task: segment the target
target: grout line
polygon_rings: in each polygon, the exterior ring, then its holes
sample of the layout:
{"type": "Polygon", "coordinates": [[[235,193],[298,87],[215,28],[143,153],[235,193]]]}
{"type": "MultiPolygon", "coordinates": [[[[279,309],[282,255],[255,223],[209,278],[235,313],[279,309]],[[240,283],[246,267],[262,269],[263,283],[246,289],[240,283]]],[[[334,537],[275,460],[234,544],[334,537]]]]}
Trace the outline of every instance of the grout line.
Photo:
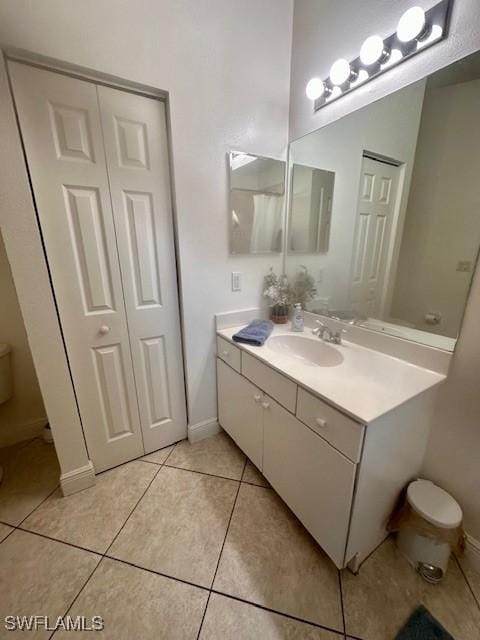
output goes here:
{"type": "Polygon", "coordinates": [[[211,593],[223,596],[230,599],[255,607],[270,613],[273,613],[285,617],[289,619],[321,629],[329,631],[341,636],[345,635],[343,631],[308,620],[265,606],[255,602],[244,599],[240,597],[211,588],[211,593]]]}
{"type": "Polygon", "coordinates": [[[476,603],[480,610],[480,602],[477,597],[463,568],[460,562],[455,553],[452,553],[452,554],[463,577],[476,603]]]}
{"type": "Polygon", "coordinates": [[[3,524],[10,527],[14,529],[20,528],[24,521],[28,518],[54,493],[59,489],[60,485],[56,485],[54,489],[44,498],[42,499],[40,503],[33,508],[18,524],[13,524],[6,521],[0,520],[0,524],[3,524]]]}
{"type": "MultiPolygon", "coordinates": [[[[137,457],[100,472],[96,473],[95,476],[100,476],[114,470],[129,464],[136,461],[141,462],[150,462],[145,460],[141,460],[147,455],[151,455],[144,453],[137,457]]],[[[171,446],[175,448],[178,443],[184,440],[180,440],[169,445],[164,446],[150,453],[155,453],[171,446]]],[[[163,466],[164,463],[153,463],[158,465],[163,466]]],[[[168,459],[170,454],[168,454],[167,459],[168,459]]]]}
{"type": "Polygon", "coordinates": [[[211,477],[215,477],[236,482],[241,482],[241,480],[237,478],[233,478],[219,475],[205,472],[191,469],[188,469],[183,467],[170,465],[165,463],[164,465],[168,468],[176,469],[193,473],[195,473],[211,477]]]}
{"type": "Polygon", "coordinates": [[[139,498],[130,512],[122,525],[107,548],[103,555],[106,556],[114,543],[124,528],[126,524],[136,509],[143,498],[154,481],[157,477],[164,465],[159,465],[158,469],[139,498]]]}
{"type": "Polygon", "coordinates": [[[11,528],[11,532],[10,530],[7,535],[0,541],[0,545],[11,535],[13,534],[16,529],[15,527],[11,527],[11,525],[5,525],[11,528]]]}
{"type": "Polygon", "coordinates": [[[158,467],[163,466],[163,463],[156,462],[148,460],[140,459],[138,459],[138,462],[140,462],[156,466],[158,467]]]}
{"type": "Polygon", "coordinates": [[[186,585],[205,591],[210,591],[209,587],[195,583],[189,581],[157,570],[148,568],[134,563],[130,561],[119,558],[109,554],[105,554],[103,558],[111,560],[155,575],[179,582],[186,585]]]}
{"type": "Polygon", "coordinates": [[[42,505],[60,488],[60,484],[58,484],[35,508],[26,516],[21,520],[17,526],[18,527],[19,527],[42,505]]]}
{"type": "Polygon", "coordinates": [[[345,611],[343,595],[342,579],[341,574],[341,570],[337,569],[339,588],[340,603],[341,605],[341,611],[343,623],[343,628],[345,639],[346,637],[346,626],[345,611]]]}
{"type": "MultiPolygon", "coordinates": [[[[238,484],[230,515],[222,544],[215,569],[210,588],[207,600],[197,635],[197,640],[199,640],[209,603],[213,587],[216,577],[223,552],[225,544],[235,508],[241,486],[241,479],[238,484]]],[[[247,458],[245,458],[243,469],[240,478],[242,478],[247,464],[247,458]]]]}
{"type": "Polygon", "coordinates": [[[265,489],[272,490],[274,489],[270,486],[268,486],[257,484],[256,483],[243,480],[241,482],[242,484],[246,484],[250,486],[254,486],[265,489]]]}
{"type": "Polygon", "coordinates": [[[79,545],[46,535],[37,531],[27,529],[23,527],[19,526],[15,529],[19,531],[37,536],[50,541],[57,542],[64,545],[69,546],[82,551],[93,554],[101,558],[105,555],[102,552],[96,551],[79,545]]]}
{"type": "MultiPolygon", "coordinates": [[[[104,558],[102,556],[87,578],[83,585],[75,596],[65,612],[62,617],[62,619],[65,618],[74,605],[85,588],[102,562],[104,558]]],[[[57,630],[54,630],[52,634],[49,636],[49,640],[56,634],[57,630]]]]}
{"type": "MultiPolygon", "coordinates": [[[[212,590],[218,570],[221,558],[224,548],[230,527],[238,497],[241,486],[241,480],[238,484],[237,490],[235,496],[230,515],[228,522],[227,527],[222,545],[219,555],[213,578],[212,580],[210,589],[212,590]]],[[[247,463],[245,459],[243,472],[244,471],[247,463]]]]}
{"type": "Polygon", "coordinates": [[[179,443],[183,441],[179,441],[175,443],[174,444],[172,450],[169,452],[163,464],[165,465],[168,460],[173,453],[176,448],[176,447],[179,443]]]}

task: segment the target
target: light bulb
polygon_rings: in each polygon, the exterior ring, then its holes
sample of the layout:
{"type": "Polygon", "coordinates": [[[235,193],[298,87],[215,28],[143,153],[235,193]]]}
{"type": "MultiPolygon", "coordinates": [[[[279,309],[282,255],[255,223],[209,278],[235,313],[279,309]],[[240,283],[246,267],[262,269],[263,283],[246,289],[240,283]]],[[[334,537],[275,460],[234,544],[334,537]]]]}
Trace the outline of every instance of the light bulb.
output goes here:
{"type": "Polygon", "coordinates": [[[418,38],[420,37],[425,30],[425,13],[423,9],[417,5],[407,10],[400,18],[397,28],[397,36],[400,41],[406,43],[418,38]]]}
{"type": "Polygon", "coordinates": [[[319,77],[314,77],[307,83],[306,88],[306,93],[307,97],[311,100],[315,100],[319,98],[323,95],[325,91],[325,87],[323,82],[319,77]]]}
{"type": "Polygon", "coordinates": [[[385,49],[383,39],[377,35],[372,35],[365,40],[360,50],[360,60],[365,66],[369,66],[386,58],[387,52],[385,49]]]}
{"type": "Polygon", "coordinates": [[[330,79],[333,85],[339,86],[344,84],[350,77],[352,71],[350,65],[347,60],[343,59],[339,59],[334,62],[330,70],[330,79]]]}

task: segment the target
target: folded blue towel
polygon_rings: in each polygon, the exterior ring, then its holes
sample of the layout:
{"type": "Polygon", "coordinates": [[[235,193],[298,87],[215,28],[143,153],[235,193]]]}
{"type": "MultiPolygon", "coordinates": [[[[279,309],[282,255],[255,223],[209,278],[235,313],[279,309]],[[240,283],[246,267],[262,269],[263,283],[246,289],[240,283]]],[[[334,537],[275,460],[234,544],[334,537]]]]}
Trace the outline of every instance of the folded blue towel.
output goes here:
{"type": "Polygon", "coordinates": [[[248,325],[235,334],[233,336],[233,341],[248,344],[255,346],[263,346],[263,345],[273,330],[273,323],[269,320],[258,320],[254,320],[248,325]]]}

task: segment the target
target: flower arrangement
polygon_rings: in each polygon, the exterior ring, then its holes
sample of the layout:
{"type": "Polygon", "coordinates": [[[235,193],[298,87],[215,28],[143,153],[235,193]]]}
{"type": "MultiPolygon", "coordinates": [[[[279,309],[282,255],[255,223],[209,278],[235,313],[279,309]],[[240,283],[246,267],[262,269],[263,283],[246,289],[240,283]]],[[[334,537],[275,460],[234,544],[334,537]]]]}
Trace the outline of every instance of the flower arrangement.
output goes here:
{"type": "Polygon", "coordinates": [[[291,288],[287,277],[284,273],[278,277],[271,267],[269,272],[264,279],[264,289],[263,296],[268,299],[271,310],[271,317],[274,322],[281,323],[287,322],[291,301],[291,288]]]}
{"type": "Polygon", "coordinates": [[[305,266],[301,265],[295,278],[294,283],[291,289],[292,303],[300,303],[303,309],[306,309],[307,303],[313,299],[317,292],[314,279],[305,266]]]}
{"type": "Polygon", "coordinates": [[[283,274],[278,277],[271,267],[269,272],[264,279],[264,287],[263,296],[268,299],[271,310],[271,317],[274,322],[286,324],[290,309],[295,304],[300,304],[304,310],[308,302],[314,298],[317,292],[314,279],[303,264],[299,268],[292,286],[289,282],[287,275],[283,274]]]}

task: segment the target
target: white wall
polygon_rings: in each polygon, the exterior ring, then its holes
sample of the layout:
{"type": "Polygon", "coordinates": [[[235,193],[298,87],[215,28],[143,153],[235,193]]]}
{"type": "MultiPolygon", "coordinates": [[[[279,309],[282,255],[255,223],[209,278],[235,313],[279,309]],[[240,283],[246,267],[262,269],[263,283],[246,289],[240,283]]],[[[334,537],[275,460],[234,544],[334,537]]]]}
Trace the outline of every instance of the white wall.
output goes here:
{"type": "Polygon", "coordinates": [[[480,128],[478,124],[480,109],[480,79],[431,89],[426,92],[418,141],[395,291],[392,307],[392,316],[413,323],[416,328],[456,338],[460,327],[472,273],[457,271],[458,261],[468,261],[474,266],[480,242],[480,195],[476,186],[480,169],[480,128]],[[441,322],[437,325],[426,324],[425,315],[430,312],[441,313],[441,322]]]}
{"type": "MultiPolygon", "coordinates": [[[[329,298],[331,309],[345,309],[349,307],[351,265],[356,228],[358,199],[363,153],[368,150],[404,163],[402,173],[403,179],[398,188],[403,188],[399,209],[399,231],[397,235],[401,237],[402,226],[409,190],[425,86],[422,80],[412,86],[356,112],[327,127],[310,134],[292,143],[290,161],[335,172],[335,177],[329,250],[322,254],[300,254],[290,253],[287,257],[287,273],[292,276],[301,264],[306,266],[317,282],[317,298],[329,298]],[[322,274],[319,282],[320,269],[322,274]]],[[[396,230],[392,229],[392,239],[396,230]]]]}
{"type": "MultiPolygon", "coordinates": [[[[480,48],[480,5],[477,0],[457,0],[453,5],[450,34],[447,40],[435,46],[314,115],[311,104],[305,97],[305,84],[314,75],[326,76],[332,62],[339,57],[355,58],[362,42],[368,36],[376,32],[386,35],[392,31],[401,13],[410,6],[418,3],[426,8],[435,3],[424,0],[397,0],[391,3],[380,0],[323,0],[295,0],[292,60],[290,135],[292,140],[330,122],[378,98],[418,79],[480,48]]],[[[457,497],[465,511],[466,528],[474,538],[480,539],[480,476],[478,464],[478,453],[480,449],[480,395],[477,390],[480,377],[480,343],[478,337],[478,318],[480,314],[480,276],[478,272],[473,284],[460,339],[455,353],[449,378],[440,395],[425,465],[425,472],[457,497]]]]}
{"type": "Polygon", "coordinates": [[[169,92],[182,296],[185,328],[186,365],[190,423],[196,423],[216,417],[214,350],[214,313],[259,305],[262,275],[271,265],[280,268],[281,257],[228,256],[228,236],[227,152],[232,149],[268,156],[284,157],[287,140],[292,9],[292,0],[139,0],[43,0],[39,2],[24,0],[3,0],[0,7],[0,44],[18,48],[164,90],[169,92]],[[230,271],[243,271],[243,291],[235,294],[230,291],[230,271]]]}
{"type": "Polygon", "coordinates": [[[38,433],[46,422],[45,411],[28,343],[24,324],[0,228],[0,298],[2,311],[0,315],[0,342],[8,343],[12,347],[11,360],[12,365],[14,394],[10,400],[0,405],[0,446],[5,446],[22,440],[38,433]]]}

